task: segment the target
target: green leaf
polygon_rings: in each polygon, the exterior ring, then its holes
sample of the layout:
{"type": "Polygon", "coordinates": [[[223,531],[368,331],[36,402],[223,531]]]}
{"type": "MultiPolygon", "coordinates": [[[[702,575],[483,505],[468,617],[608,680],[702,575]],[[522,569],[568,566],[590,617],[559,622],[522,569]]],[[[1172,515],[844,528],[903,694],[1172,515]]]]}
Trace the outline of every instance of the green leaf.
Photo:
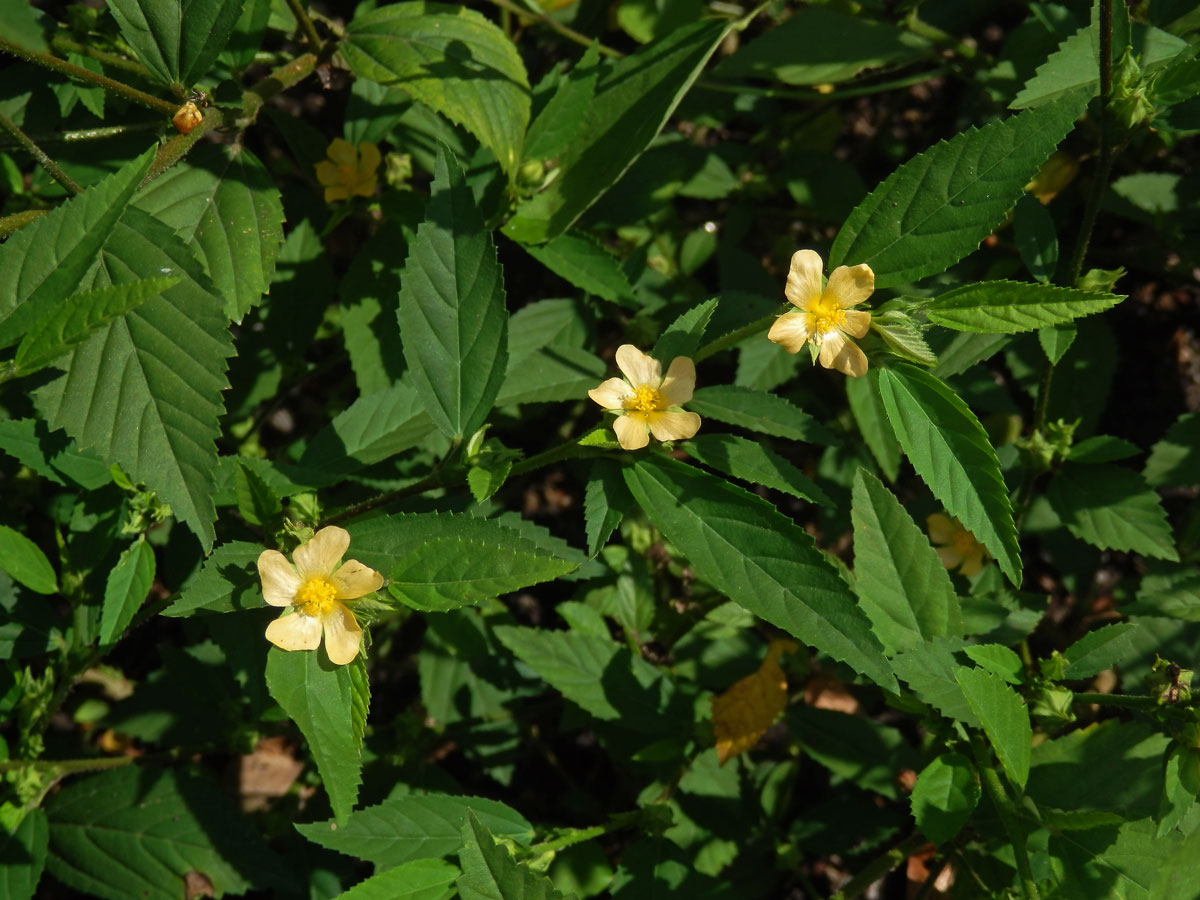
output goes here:
{"type": "Polygon", "coordinates": [[[393,796],[379,804],[356,811],[342,824],[331,821],[295,825],[296,829],[308,839],[326,848],[373,863],[380,869],[392,869],[415,860],[440,858],[455,853],[461,845],[460,829],[468,810],[472,810],[493,834],[526,846],[532,841],[534,828],[520,813],[501,803],[478,797],[430,793],[393,796]]]}
{"type": "Polygon", "coordinates": [[[774,394],[731,385],[719,385],[697,389],[686,408],[704,417],[757,432],[796,441],[830,444],[835,442],[831,433],[812,417],[785,399],[774,394]]]}
{"type": "MultiPolygon", "coordinates": [[[[1143,578],[1137,596],[1136,611],[1143,614],[1168,617],[1189,621],[1200,621],[1200,571],[1193,566],[1166,567],[1149,573],[1143,578]]],[[[1135,608],[1130,608],[1131,614],[1135,608]]]]}
{"type": "Polygon", "coordinates": [[[718,305],[718,298],[713,298],[699,304],[680,315],[661,333],[650,354],[654,358],[660,360],[666,368],[674,358],[682,356],[691,358],[695,356],[702,340],[706,329],[718,305]]]}
{"type": "Polygon", "coordinates": [[[839,232],[830,253],[829,266],[866,263],[874,270],[876,288],[892,287],[940,272],[972,252],[1003,220],[1045,160],[1071,128],[1087,102],[1085,98],[1072,94],[1057,102],[978,129],[972,128],[914,157],[886,178],[851,214],[839,232]]]}
{"type": "Polygon", "coordinates": [[[1060,362],[1072,345],[1077,335],[1077,327],[1072,323],[1066,323],[1040,328],[1037,333],[1039,342],[1048,359],[1052,364],[1056,365],[1060,362]]]}
{"type": "Polygon", "coordinates": [[[586,395],[586,391],[600,383],[608,367],[591,352],[570,345],[552,344],[518,356],[510,356],[504,381],[496,401],[497,406],[526,403],[540,403],[576,400],[586,395]]]}
{"type": "Polygon", "coordinates": [[[0,831],[0,895],[9,900],[31,900],[34,896],[44,868],[47,854],[49,835],[46,814],[42,809],[36,808],[29,811],[12,832],[0,831]]]}
{"type": "Polygon", "coordinates": [[[261,586],[255,562],[264,549],[261,545],[247,542],[234,541],[220,544],[205,561],[201,571],[187,583],[171,605],[161,613],[169,617],[188,616],[197,613],[220,613],[266,606],[261,593],[261,586]]]}
{"type": "Polygon", "coordinates": [[[962,331],[1012,334],[1070,322],[1080,317],[1109,309],[1125,298],[1119,295],[1022,282],[990,281],[966,285],[940,295],[925,309],[929,320],[936,324],[962,331]]]}
{"type": "Polygon", "coordinates": [[[981,789],[977,775],[966,756],[956,753],[945,753],[931,761],[920,773],[914,785],[910,800],[913,817],[922,833],[936,844],[943,844],[956,837],[973,813],[981,797],[981,789]]]}
{"type": "Polygon", "coordinates": [[[1010,781],[1018,791],[1023,791],[1029,775],[1031,757],[1032,733],[1028,712],[1019,695],[999,678],[984,670],[960,667],[955,670],[955,676],[972,711],[978,719],[1010,781]]]}
{"type": "Polygon", "coordinates": [[[761,443],[733,435],[719,434],[700,434],[683,444],[689,455],[705,465],[738,479],[771,488],[809,502],[832,506],[833,502],[820,487],[794,465],[761,443]]]}
{"type": "Polygon", "coordinates": [[[443,145],[439,149],[431,198],[402,272],[398,314],[401,333],[416,388],[436,426],[453,440],[472,435],[486,420],[504,378],[507,361],[507,314],[502,276],[491,234],[486,228],[462,172],[451,151],[443,145]]]}
{"type": "Polygon", "coordinates": [[[233,807],[217,783],[170,768],[131,766],[73,781],[46,801],[46,810],[50,823],[50,855],[46,864],[51,875],[74,890],[109,900],[179,900],[186,873],[201,872],[212,884],[214,896],[243,893],[255,886],[295,890],[291,877],[254,828],[233,807]]]}
{"type": "Polygon", "coordinates": [[[676,546],[702,579],[752,612],[888,688],[894,689],[896,683],[868,620],[806,532],[764,500],[740,488],[671,459],[649,456],[624,471],[626,483],[654,525],[676,546]]]}
{"type": "Polygon", "coordinates": [[[176,84],[189,88],[203,77],[224,48],[241,14],[243,0],[110,0],[108,7],[119,27],[123,36],[155,78],[167,84],[176,84]]]}
{"type": "Polygon", "coordinates": [[[1024,682],[1024,666],[1020,657],[1010,648],[1000,644],[978,644],[966,646],[963,652],[981,668],[999,677],[1008,683],[1018,687],[1024,682]]]}
{"type": "Polygon", "coordinates": [[[53,594],[58,592],[57,578],[53,567],[40,548],[24,535],[7,526],[0,525],[0,568],[13,579],[38,594],[53,594]]]}
{"type": "Polygon", "coordinates": [[[1128,661],[1141,653],[1144,630],[1138,623],[1122,622],[1107,625],[1090,632],[1063,652],[1068,664],[1064,673],[1065,679],[1079,679],[1090,678],[1116,664],[1128,661]]]}
{"type": "Polygon", "coordinates": [[[256,526],[269,526],[278,521],[282,514],[282,506],[279,499],[260,475],[244,463],[238,462],[236,477],[238,501],[238,511],[247,522],[256,526]]]}
{"type": "Polygon", "coordinates": [[[932,375],[911,365],[898,364],[879,372],[881,397],[897,438],[918,474],[945,508],[986,546],[1011,582],[1019,585],[1021,578],[1021,558],[1008,493],[995,452],[982,426],[967,406],[954,392],[932,375]]]}
{"type": "Polygon", "coordinates": [[[340,48],[353,72],[360,77],[402,88],[420,102],[466,128],[492,151],[506,173],[513,177],[521,161],[523,140],[530,115],[530,95],[527,73],[516,47],[498,27],[478,12],[461,6],[429,2],[404,2],[368,11],[350,21],[340,48]]]}
{"type": "Polygon", "coordinates": [[[674,30],[671,34],[640,49],[609,66],[601,76],[581,127],[559,158],[559,176],[539,193],[522,204],[503,229],[506,235],[523,243],[540,243],[561,235],[623,174],[659,133],[734,22],[699,22],[674,30]]]}
{"type": "Polygon", "coordinates": [[[961,639],[937,638],[896,655],[891,662],[895,674],[907,683],[920,700],[948,717],[978,728],[979,722],[968,703],[954,675],[960,665],[953,654],[962,648],[964,643],[961,639]]]}
{"type": "Polygon", "coordinates": [[[202,143],[138,194],[134,204],[173,228],[182,241],[195,249],[223,300],[225,315],[238,322],[266,293],[274,273],[277,253],[283,242],[283,208],[280,193],[264,164],[241,143],[217,144],[202,143]]]}
{"type": "Polygon", "coordinates": [[[919,757],[898,729],[885,726],[865,717],[842,712],[797,704],[788,711],[788,724],[806,752],[817,762],[863,789],[893,799],[898,797],[898,779],[902,770],[911,768],[917,764],[919,757]]]}
{"type": "Polygon", "coordinates": [[[155,558],[153,549],[144,538],[139,538],[133,545],[123,552],[117,564],[109,574],[104,593],[100,631],[100,642],[102,646],[113,644],[122,634],[148,595],[153,585],[155,574],[155,558]]]}
{"type": "Polygon", "coordinates": [[[1158,494],[1148,486],[1140,474],[1119,466],[1075,464],[1066,464],[1051,482],[1046,495],[1052,508],[1075,536],[1099,548],[1138,552],[1146,556],[1174,561],[1179,559],[1172,532],[1158,494]]]}
{"type": "Polygon", "coordinates": [[[525,140],[525,155],[527,159],[547,159],[557,157],[579,133],[593,99],[599,74],[599,43],[592,43],[581,58],[565,75],[558,79],[554,93],[530,124],[525,140]]]}
{"type": "Polygon", "coordinates": [[[349,472],[390,458],[420,443],[432,432],[434,425],[416,389],[405,379],[384,390],[358,398],[310,441],[300,461],[301,466],[334,474],[349,472]]]}
{"type": "Polygon", "coordinates": [[[564,895],[555,888],[549,878],[515,862],[507,849],[498,846],[491,833],[469,807],[461,830],[462,846],[458,853],[463,872],[457,881],[459,896],[464,900],[563,900],[564,895]]]}
{"type": "Polygon", "coordinates": [[[1012,337],[1005,335],[970,333],[956,333],[939,356],[938,365],[933,369],[933,373],[937,378],[946,379],[962,373],[980,361],[988,359],[1011,342],[1012,337]]]}
{"type": "Polygon", "coordinates": [[[939,636],[961,636],[963,629],[958,599],[946,570],[923,532],[892,493],[874,476],[860,468],[855,474],[853,485],[852,518],[854,537],[854,589],[862,608],[872,622],[872,629],[890,656],[939,636]]]}
{"type": "Polygon", "coordinates": [[[588,543],[588,554],[591,558],[596,556],[625,516],[634,507],[634,501],[625,484],[619,466],[611,461],[601,459],[593,462],[591,472],[585,491],[585,527],[588,543]]]}
{"type": "Polygon", "coordinates": [[[619,262],[610,252],[590,236],[578,231],[569,231],[543,244],[534,246],[522,245],[532,257],[577,288],[608,301],[628,306],[632,304],[633,288],[619,262]]]}
{"type": "Polygon", "coordinates": [[[234,351],[222,305],[191,253],[167,227],[142,211],[129,208],[104,245],[92,288],[123,284],[161,275],[179,275],[181,282],[95,332],[65,360],[66,375],[38,390],[34,399],[51,428],[63,428],[85,448],[93,448],[109,463],[119,463],[132,480],[154,489],[208,549],[213,544],[215,511],[211,493],[217,458],[215,442],[223,409],[226,359],[234,351]]]}
{"type": "Polygon", "coordinates": [[[0,348],[16,343],[36,322],[45,318],[67,298],[78,293],[80,286],[148,170],[153,158],[153,151],[147,151],[111,175],[15,233],[0,248],[0,348]]]}
{"type": "Polygon", "coordinates": [[[1170,426],[1163,438],[1152,447],[1143,471],[1143,476],[1149,484],[1155,487],[1170,487],[1200,485],[1200,413],[1185,413],[1170,426]]]}
{"type": "Polygon", "coordinates": [[[453,883],[461,872],[456,866],[440,859],[416,859],[402,865],[378,873],[339,895],[335,900],[444,900],[453,889],[453,883]]]}
{"type": "Polygon", "coordinates": [[[864,441],[867,445],[884,475],[889,481],[894,482],[898,476],[901,450],[887,416],[879,391],[879,368],[869,368],[866,377],[845,379],[846,394],[850,409],[864,441]]]}
{"type": "Polygon", "coordinates": [[[284,651],[272,645],[267,657],[266,682],[272,696],[296,724],[306,739],[337,821],[344,824],[356,801],[361,781],[362,719],[367,704],[365,665],[361,654],[345,667],[330,663],[323,647],[315,651],[284,651]]]}
{"type": "Polygon", "coordinates": [[[1156,837],[1161,838],[1173,831],[1195,807],[1200,795],[1200,755],[1195,748],[1176,744],[1172,747],[1164,765],[1164,785],[1159,807],[1156,837]]]}
{"type": "Polygon", "coordinates": [[[1053,219],[1044,205],[1028,192],[1021,196],[1013,210],[1013,237],[1022,261],[1031,275],[1040,282],[1047,282],[1053,279],[1058,263],[1059,250],[1057,233],[1053,219]]]}

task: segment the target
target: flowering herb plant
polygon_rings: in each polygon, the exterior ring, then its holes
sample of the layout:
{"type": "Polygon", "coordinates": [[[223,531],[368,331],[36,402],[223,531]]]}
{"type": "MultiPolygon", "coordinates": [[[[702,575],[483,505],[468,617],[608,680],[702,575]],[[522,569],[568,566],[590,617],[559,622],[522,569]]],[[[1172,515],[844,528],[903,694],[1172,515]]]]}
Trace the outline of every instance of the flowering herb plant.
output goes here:
{"type": "Polygon", "coordinates": [[[1200,350],[1195,137],[1200,131],[1200,2],[730,2],[598,0],[361,3],[171,0],[41,3],[5,0],[0,12],[0,897],[166,899],[230,896],[364,900],[1015,898],[1038,900],[1190,900],[1200,895],[1200,708],[1190,684],[1200,633],[1200,350]]]}

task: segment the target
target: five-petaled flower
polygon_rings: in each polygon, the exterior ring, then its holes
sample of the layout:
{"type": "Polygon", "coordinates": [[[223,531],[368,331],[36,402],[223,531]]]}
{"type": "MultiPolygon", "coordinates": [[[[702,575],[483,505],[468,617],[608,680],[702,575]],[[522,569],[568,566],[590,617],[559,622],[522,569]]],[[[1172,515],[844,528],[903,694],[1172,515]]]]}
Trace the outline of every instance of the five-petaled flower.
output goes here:
{"type": "Polygon", "coordinates": [[[970,531],[966,530],[959,521],[941,513],[935,513],[926,518],[928,534],[945,568],[952,570],[956,569],[966,576],[974,576],[982,570],[987,554],[986,550],[970,531]]]}
{"type": "Polygon", "coordinates": [[[790,353],[796,353],[810,341],[819,351],[819,363],[853,377],[865,375],[868,365],[866,355],[848,337],[864,337],[870,326],[870,312],[851,309],[866,300],[874,291],[874,273],[866,263],[851,267],[840,266],[833,270],[826,284],[822,287],[822,259],[815,251],[799,250],[792,257],[785,290],[786,299],[798,309],[779,316],[768,332],[768,339],[781,345],[790,353]]]}
{"type": "Polygon", "coordinates": [[[660,362],[643,353],[631,344],[622,344],[616,352],[616,362],[625,379],[613,377],[588,392],[589,397],[605,409],[618,413],[613,427],[621,447],[627,450],[641,449],[648,444],[650,433],[661,442],[691,438],[702,424],[699,415],[678,408],[691,399],[695,384],[695,365],[689,357],[677,357],[672,361],[664,379],[660,362]]]}
{"type": "Polygon", "coordinates": [[[381,160],[380,151],[374,143],[363,141],[357,147],[342,138],[335,138],[326,150],[328,159],[316,163],[315,171],[318,182],[325,187],[324,198],[327,203],[347,199],[353,195],[369,197],[375,193],[377,182],[377,173],[381,160]]]}
{"type": "Polygon", "coordinates": [[[363,632],[350,609],[342,601],[356,600],[380,588],[384,582],[380,573],[355,560],[340,562],[349,546],[350,534],[340,527],[330,526],[320,530],[308,541],[300,545],[293,554],[294,567],[278,550],[266,550],[257,558],[264,599],[269,605],[289,608],[266,628],[266,636],[269,641],[284,650],[314,650],[319,646],[323,631],[327,655],[334,664],[343,665],[353,661],[360,649],[363,632]]]}

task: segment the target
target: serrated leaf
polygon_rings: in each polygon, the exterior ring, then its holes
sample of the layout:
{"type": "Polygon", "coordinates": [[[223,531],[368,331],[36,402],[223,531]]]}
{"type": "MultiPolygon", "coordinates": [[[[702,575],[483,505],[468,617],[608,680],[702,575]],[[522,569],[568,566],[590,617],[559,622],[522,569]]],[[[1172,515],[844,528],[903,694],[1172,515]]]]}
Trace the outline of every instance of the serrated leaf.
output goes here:
{"type": "Polygon", "coordinates": [[[247,465],[239,462],[236,472],[236,480],[239,512],[248,523],[257,526],[264,526],[276,522],[282,514],[282,506],[278,498],[260,475],[247,465]]]}
{"type": "Polygon", "coordinates": [[[271,695],[297,725],[307,742],[337,821],[345,823],[356,802],[361,781],[362,721],[365,715],[366,702],[361,691],[366,683],[365,665],[361,654],[346,666],[338,666],[329,661],[323,646],[316,651],[285,651],[273,646],[268,653],[265,677],[271,695]]]}
{"type": "Polygon", "coordinates": [[[667,458],[649,457],[624,470],[625,481],[653,524],[676,546],[702,579],[755,614],[888,688],[895,689],[895,680],[865,615],[855,604],[847,588],[814,545],[810,535],[760,497],[678,462],[667,458]]]}
{"type": "Polygon", "coordinates": [[[1149,573],[1143,578],[1137,596],[1136,611],[1143,614],[1164,616],[1189,621],[1200,621],[1200,571],[1193,566],[1166,567],[1149,573]]]}
{"type": "Polygon", "coordinates": [[[1159,497],[1138,473],[1119,466],[1074,464],[1064,466],[1051,482],[1046,497],[1054,511],[1075,536],[1099,548],[1131,551],[1155,558],[1178,561],[1173,535],[1159,497]]]}
{"type": "Polygon", "coordinates": [[[110,645],[123,633],[146,598],[153,585],[155,574],[155,559],[153,549],[144,538],[140,539],[122,553],[117,564],[109,574],[105,589],[100,627],[100,645],[110,645]]]}
{"type": "Polygon", "coordinates": [[[0,525],[0,569],[16,581],[38,594],[53,594],[58,592],[57,576],[54,569],[40,548],[24,535],[7,526],[0,525]]]}
{"type": "Polygon", "coordinates": [[[1101,627],[1089,633],[1066,649],[1063,654],[1068,662],[1063,677],[1067,679],[1080,679],[1089,678],[1115,665],[1126,661],[1144,652],[1140,639],[1144,631],[1138,623],[1122,622],[1101,627]]]}
{"type": "Polygon", "coordinates": [[[848,378],[845,382],[847,399],[852,414],[865,442],[888,481],[894,482],[898,476],[901,451],[894,432],[887,419],[886,411],[879,393],[879,369],[869,368],[866,377],[848,378]]]}
{"type": "Polygon", "coordinates": [[[890,656],[939,636],[958,637],[964,632],[958,599],[948,574],[926,536],[891,492],[874,476],[860,468],[855,474],[853,485],[852,518],[854,537],[854,589],[862,608],[872,622],[872,629],[890,656]]]}
{"type": "Polygon", "coordinates": [[[919,773],[910,799],[913,816],[919,829],[935,844],[943,844],[953,839],[971,817],[981,797],[981,788],[974,770],[967,758],[959,753],[945,753],[935,759],[919,773]]]}
{"type": "Polygon", "coordinates": [[[1108,435],[1095,435],[1073,445],[1065,458],[1071,461],[1093,464],[1115,461],[1138,455],[1142,450],[1127,440],[1108,435]]]}
{"type": "Polygon", "coordinates": [[[1085,107],[1087,99],[1075,94],[1000,122],[969,130],[914,157],[886,178],[849,216],[834,242],[828,263],[831,270],[838,265],[866,263],[874,270],[876,289],[904,284],[944,270],[976,249],[981,241],[997,227],[1085,107]]]}
{"type": "Polygon", "coordinates": [[[504,234],[523,243],[541,243],[564,233],[600,196],[612,186],[659,133],[716,48],[734,25],[730,22],[700,22],[683,27],[612,64],[602,74],[583,123],[559,159],[559,176],[539,193],[520,205],[515,216],[503,227],[504,234]]]}
{"type": "Polygon", "coordinates": [[[34,896],[46,862],[49,835],[46,814],[40,807],[29,811],[13,831],[0,831],[0,895],[9,900],[31,900],[34,896]]]}
{"type": "Polygon", "coordinates": [[[280,193],[266,167],[241,143],[221,145],[205,143],[196,147],[185,159],[157,178],[138,195],[134,204],[170,226],[184,242],[195,249],[223,300],[225,314],[231,320],[240,321],[261,299],[272,281],[277,254],[283,242],[283,208],[280,193]]]}
{"type": "Polygon", "coordinates": [[[525,156],[530,159],[547,159],[556,157],[578,136],[594,95],[599,73],[599,43],[593,43],[575,65],[559,79],[554,93],[530,124],[525,140],[525,156]]]}
{"type": "Polygon", "coordinates": [[[108,900],[129,900],[132,896],[149,900],[178,900],[187,872],[202,872],[210,882],[214,896],[243,893],[255,886],[295,890],[291,877],[248,820],[242,818],[216,783],[172,768],[129,766],[72,782],[47,800],[46,811],[50,821],[50,853],[46,869],[58,880],[77,891],[108,900]]]}
{"type": "Polygon", "coordinates": [[[579,289],[608,301],[628,306],[632,304],[633,289],[618,260],[594,239],[578,231],[569,231],[541,245],[521,245],[533,258],[579,289]]]}
{"type": "Polygon", "coordinates": [[[832,506],[833,502],[824,491],[798,468],[763,444],[733,435],[717,434],[699,434],[684,444],[688,454],[703,464],[736,478],[783,492],[809,502],[832,506]]]}
{"type": "Polygon", "coordinates": [[[1057,325],[1040,328],[1037,333],[1039,342],[1048,359],[1052,364],[1056,365],[1060,362],[1072,345],[1077,335],[1078,330],[1074,323],[1066,323],[1057,325]]]}
{"type": "Polygon", "coordinates": [[[121,30],[122,35],[136,52],[139,58],[156,78],[166,84],[177,84],[187,88],[203,77],[224,48],[241,14],[243,0],[109,0],[108,7],[121,30]]]}
{"type": "Polygon", "coordinates": [[[626,514],[633,509],[634,502],[626,487],[618,464],[608,460],[597,460],[592,463],[591,473],[585,491],[584,503],[585,515],[585,528],[588,544],[588,556],[595,557],[626,514]]]}
{"type": "Polygon", "coordinates": [[[422,103],[466,128],[491,150],[503,169],[513,177],[521,161],[523,142],[530,115],[529,79],[516,47],[499,28],[474,9],[434,2],[404,2],[371,10],[355,17],[346,27],[346,38],[339,46],[354,74],[384,84],[400,87],[422,103]]]}
{"type": "Polygon", "coordinates": [[[162,615],[171,617],[188,616],[197,613],[220,613],[266,606],[261,594],[261,585],[255,563],[264,548],[258,544],[235,541],[220,544],[205,561],[201,571],[189,581],[162,615]]]}
{"type": "Polygon", "coordinates": [[[331,821],[295,825],[297,831],[316,844],[355,858],[372,862],[380,869],[392,869],[414,860],[441,858],[456,852],[461,845],[460,827],[470,808],[493,833],[525,847],[532,841],[534,828],[521,814],[502,803],[478,797],[430,793],[425,795],[409,794],[390,798],[379,804],[356,811],[342,824],[331,821]]]}
{"type": "Polygon", "coordinates": [[[1170,426],[1163,438],[1154,445],[1144,467],[1143,476],[1149,484],[1155,487],[1170,487],[1200,484],[1200,413],[1185,413],[1170,426]]]}
{"type": "Polygon", "coordinates": [[[1159,809],[1156,837],[1162,838],[1175,829],[1195,806],[1200,796],[1200,755],[1194,747],[1173,745],[1164,765],[1164,783],[1159,809]]]}
{"type": "Polygon", "coordinates": [[[718,305],[718,298],[712,298],[688,310],[680,315],[662,332],[650,354],[654,358],[660,360],[666,368],[672,360],[678,356],[693,357],[698,350],[706,329],[718,305]]]}
{"type": "Polygon", "coordinates": [[[466,820],[461,829],[462,846],[458,853],[463,872],[456,881],[461,900],[573,900],[574,895],[565,898],[545,875],[533,872],[527,867],[517,863],[505,848],[498,846],[487,826],[483,824],[473,810],[467,808],[466,820]]]}
{"type": "Polygon", "coordinates": [[[1022,261],[1031,275],[1040,282],[1047,282],[1053,279],[1058,263],[1059,250],[1057,233],[1052,216],[1043,204],[1031,194],[1026,193],[1021,196],[1013,210],[1013,237],[1022,261]]]}
{"type": "Polygon", "coordinates": [[[400,381],[388,388],[359,398],[335,417],[331,423],[316,434],[306,447],[300,461],[301,466],[333,473],[344,473],[388,459],[424,440],[434,429],[433,420],[427,412],[418,391],[407,381],[400,381]]]}
{"type": "Polygon", "coordinates": [[[378,873],[339,895],[335,900],[445,900],[453,889],[454,882],[460,873],[459,867],[439,859],[418,859],[378,873]]]}
{"type": "Polygon", "coordinates": [[[592,353],[577,347],[559,344],[551,344],[519,356],[510,356],[506,374],[496,402],[497,407],[513,404],[555,402],[574,400],[587,395],[586,391],[600,383],[607,370],[606,364],[592,353]]]}
{"type": "Polygon", "coordinates": [[[441,144],[425,220],[419,228],[401,276],[398,316],[406,357],[412,369],[414,384],[435,424],[448,438],[459,439],[474,433],[486,419],[499,392],[507,364],[507,314],[501,268],[496,257],[496,249],[453,153],[441,144]]]}
{"type": "Polygon", "coordinates": [[[881,396],[894,432],[915,470],[950,514],[955,517],[987,547],[1013,585],[1021,582],[1021,557],[1008,494],[996,454],[980,422],[961,399],[935,376],[909,365],[899,364],[879,372],[881,396]]]}
{"type": "Polygon", "coordinates": [[[960,664],[953,654],[964,646],[962,639],[936,638],[897,655],[891,661],[895,674],[907,683],[920,700],[948,717],[978,728],[979,723],[954,675],[960,664]]]}
{"type": "Polygon", "coordinates": [[[107,239],[91,287],[122,284],[162,275],[180,276],[181,282],[94,333],[63,362],[66,374],[37,391],[34,400],[52,428],[63,428],[85,448],[95,448],[107,463],[119,463],[134,482],[143,482],[170,505],[175,515],[189,526],[206,549],[212,547],[216,511],[210,495],[217,458],[215,441],[223,408],[226,360],[234,351],[221,303],[190,252],[167,227],[139,209],[129,208],[107,239]]]}
{"type": "Polygon", "coordinates": [[[960,667],[955,670],[955,676],[972,711],[978,719],[1010,781],[1018,791],[1023,791],[1029,775],[1031,756],[1032,731],[1027,709],[1017,693],[996,676],[981,669],[960,667]]]}
{"type": "Polygon", "coordinates": [[[1126,298],[1120,295],[1023,282],[991,281],[966,285],[942,294],[925,308],[930,322],[961,331],[1012,334],[1070,322],[1080,317],[1108,309],[1126,298]]]}
{"type": "Polygon", "coordinates": [[[992,356],[1011,342],[1012,338],[1006,335],[967,333],[957,333],[939,355],[938,365],[933,369],[933,374],[940,379],[948,379],[965,371],[975,364],[992,356]]]}
{"type": "Polygon", "coordinates": [[[697,389],[686,408],[707,418],[766,434],[791,440],[824,444],[835,443],[832,434],[811,416],[785,399],[774,394],[731,385],[720,385],[697,389]]]}
{"type": "Polygon", "coordinates": [[[999,677],[1009,684],[1019,687],[1024,681],[1024,665],[1019,655],[1008,647],[1000,644],[978,644],[965,646],[963,653],[981,668],[999,677]]]}

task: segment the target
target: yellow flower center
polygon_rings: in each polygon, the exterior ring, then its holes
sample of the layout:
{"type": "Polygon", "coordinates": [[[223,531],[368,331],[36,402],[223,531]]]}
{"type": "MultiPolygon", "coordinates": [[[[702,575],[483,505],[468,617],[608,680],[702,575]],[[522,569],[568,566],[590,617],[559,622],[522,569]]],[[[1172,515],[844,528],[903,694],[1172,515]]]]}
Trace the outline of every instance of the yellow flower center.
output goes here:
{"type": "Polygon", "coordinates": [[[846,318],[846,313],[838,304],[823,297],[812,309],[813,323],[812,332],[820,338],[833,333],[842,327],[846,318]]]}
{"type": "Polygon", "coordinates": [[[635,390],[633,396],[626,399],[624,403],[624,408],[629,411],[635,411],[645,413],[659,411],[665,408],[665,403],[660,391],[648,385],[640,385],[635,390]]]}
{"type": "Polygon", "coordinates": [[[975,551],[977,547],[977,542],[972,533],[964,530],[958,530],[952,538],[950,545],[954,552],[963,557],[967,556],[975,551]]]}
{"type": "Polygon", "coordinates": [[[304,615],[321,618],[331,611],[338,594],[337,588],[329,578],[317,575],[309,577],[298,590],[295,596],[294,603],[304,615]]]}

